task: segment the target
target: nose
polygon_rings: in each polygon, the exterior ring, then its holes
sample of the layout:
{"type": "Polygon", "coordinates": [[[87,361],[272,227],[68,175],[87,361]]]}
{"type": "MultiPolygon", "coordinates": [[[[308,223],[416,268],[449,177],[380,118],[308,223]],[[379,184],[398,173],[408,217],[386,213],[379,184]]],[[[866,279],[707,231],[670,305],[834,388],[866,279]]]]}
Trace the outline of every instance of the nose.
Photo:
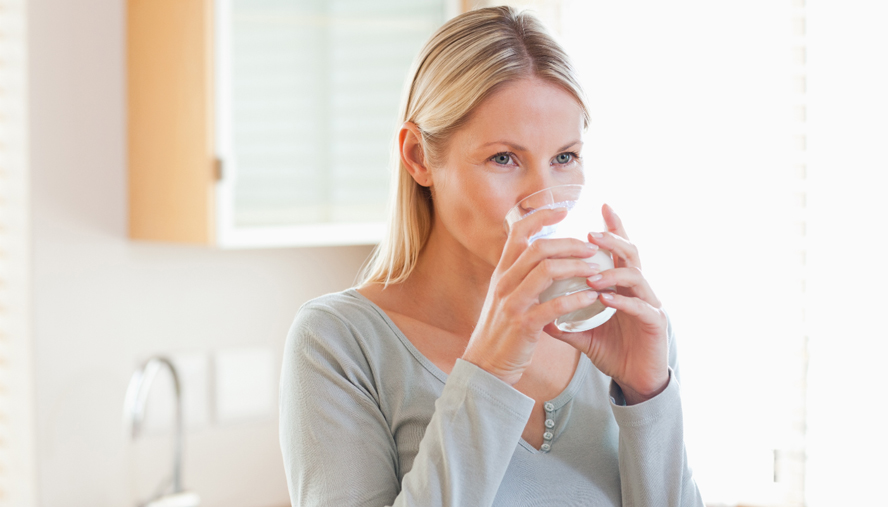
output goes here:
{"type": "Polygon", "coordinates": [[[561,184],[557,181],[549,167],[546,166],[529,168],[528,169],[522,182],[522,187],[521,198],[524,198],[547,188],[561,184]]]}
{"type": "Polygon", "coordinates": [[[520,200],[540,191],[551,187],[570,184],[577,185],[584,185],[584,175],[582,171],[561,171],[552,167],[545,161],[541,161],[531,166],[527,166],[520,185],[520,200]]]}
{"type": "Polygon", "coordinates": [[[560,203],[573,202],[579,199],[582,189],[582,175],[579,179],[575,176],[561,175],[548,170],[544,171],[529,171],[524,178],[521,195],[518,205],[522,216],[539,209],[550,208],[560,203]]]}

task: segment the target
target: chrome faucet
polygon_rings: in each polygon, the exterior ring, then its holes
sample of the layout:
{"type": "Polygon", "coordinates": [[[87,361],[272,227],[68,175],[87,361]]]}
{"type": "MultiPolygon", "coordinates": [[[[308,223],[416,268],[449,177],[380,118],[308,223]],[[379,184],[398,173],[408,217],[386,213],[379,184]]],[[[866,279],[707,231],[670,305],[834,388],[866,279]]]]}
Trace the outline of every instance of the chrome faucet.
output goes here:
{"type": "Polygon", "coordinates": [[[181,477],[183,426],[181,388],[178,374],[176,368],[170,360],[162,356],[154,356],[147,360],[133,373],[127,390],[124,408],[124,418],[126,423],[131,429],[131,438],[135,439],[139,436],[144,421],[146,401],[152,384],[158,372],[164,367],[168,369],[172,377],[175,397],[175,426],[172,483],[172,491],[164,495],[165,486],[156,496],[139,505],[148,506],[163,506],[166,498],[172,499],[176,498],[175,505],[199,505],[199,499],[196,494],[183,492],[181,477]]]}

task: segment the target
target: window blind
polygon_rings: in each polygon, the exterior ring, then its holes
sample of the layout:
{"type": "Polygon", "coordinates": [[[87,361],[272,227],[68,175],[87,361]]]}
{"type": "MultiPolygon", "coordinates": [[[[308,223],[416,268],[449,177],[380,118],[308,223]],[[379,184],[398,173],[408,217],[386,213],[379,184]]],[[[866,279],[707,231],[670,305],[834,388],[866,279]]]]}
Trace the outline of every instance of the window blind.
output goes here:
{"type": "Polygon", "coordinates": [[[33,454],[32,390],[28,302],[28,216],[26,96],[25,90],[26,76],[25,0],[0,0],[0,506],[27,506],[36,504],[33,454]]]}
{"type": "Polygon", "coordinates": [[[390,0],[371,2],[352,0],[234,0],[231,10],[231,50],[233,138],[236,171],[234,220],[237,227],[302,224],[307,223],[371,222],[384,220],[390,177],[390,159],[401,92],[411,61],[427,37],[445,20],[445,5],[443,0],[390,0]]]}

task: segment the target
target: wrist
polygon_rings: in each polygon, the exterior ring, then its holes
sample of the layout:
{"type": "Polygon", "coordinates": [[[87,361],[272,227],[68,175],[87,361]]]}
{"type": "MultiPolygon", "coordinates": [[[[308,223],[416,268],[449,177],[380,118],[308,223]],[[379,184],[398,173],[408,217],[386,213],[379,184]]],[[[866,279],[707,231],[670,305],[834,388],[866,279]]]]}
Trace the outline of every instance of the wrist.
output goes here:
{"type": "Polygon", "coordinates": [[[627,406],[635,405],[650,400],[664,391],[668,385],[670,379],[670,375],[668,369],[662,380],[652,382],[645,388],[637,389],[628,384],[618,379],[614,379],[622,391],[627,406]]]}
{"type": "Polygon", "coordinates": [[[484,354],[473,354],[471,351],[467,350],[460,359],[471,363],[509,385],[513,386],[517,383],[523,372],[508,371],[497,367],[486,360],[484,354]]]}

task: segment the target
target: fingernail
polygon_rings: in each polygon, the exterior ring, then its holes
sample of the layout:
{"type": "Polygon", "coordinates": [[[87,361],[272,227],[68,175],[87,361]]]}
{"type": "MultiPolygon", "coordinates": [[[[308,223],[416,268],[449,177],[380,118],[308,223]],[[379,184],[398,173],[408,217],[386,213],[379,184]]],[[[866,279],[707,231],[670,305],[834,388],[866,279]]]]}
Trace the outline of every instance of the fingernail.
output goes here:
{"type": "Polygon", "coordinates": [[[604,277],[600,274],[597,274],[586,279],[590,282],[595,282],[602,279],[604,277]]]}
{"type": "Polygon", "coordinates": [[[583,291],[581,294],[583,298],[584,299],[588,302],[594,302],[599,295],[596,291],[590,291],[583,291]]]}
{"type": "Polygon", "coordinates": [[[601,293],[600,296],[603,299],[608,301],[612,301],[613,299],[613,295],[610,293],[601,293]]]}
{"type": "Polygon", "coordinates": [[[592,251],[598,251],[599,249],[598,245],[596,245],[592,243],[586,243],[586,248],[592,251]]]}
{"type": "Polygon", "coordinates": [[[598,232],[591,232],[589,233],[592,237],[597,238],[603,238],[603,234],[598,232]]]}
{"type": "Polygon", "coordinates": [[[594,271],[600,271],[601,266],[599,264],[595,263],[588,263],[589,268],[594,271]]]}

